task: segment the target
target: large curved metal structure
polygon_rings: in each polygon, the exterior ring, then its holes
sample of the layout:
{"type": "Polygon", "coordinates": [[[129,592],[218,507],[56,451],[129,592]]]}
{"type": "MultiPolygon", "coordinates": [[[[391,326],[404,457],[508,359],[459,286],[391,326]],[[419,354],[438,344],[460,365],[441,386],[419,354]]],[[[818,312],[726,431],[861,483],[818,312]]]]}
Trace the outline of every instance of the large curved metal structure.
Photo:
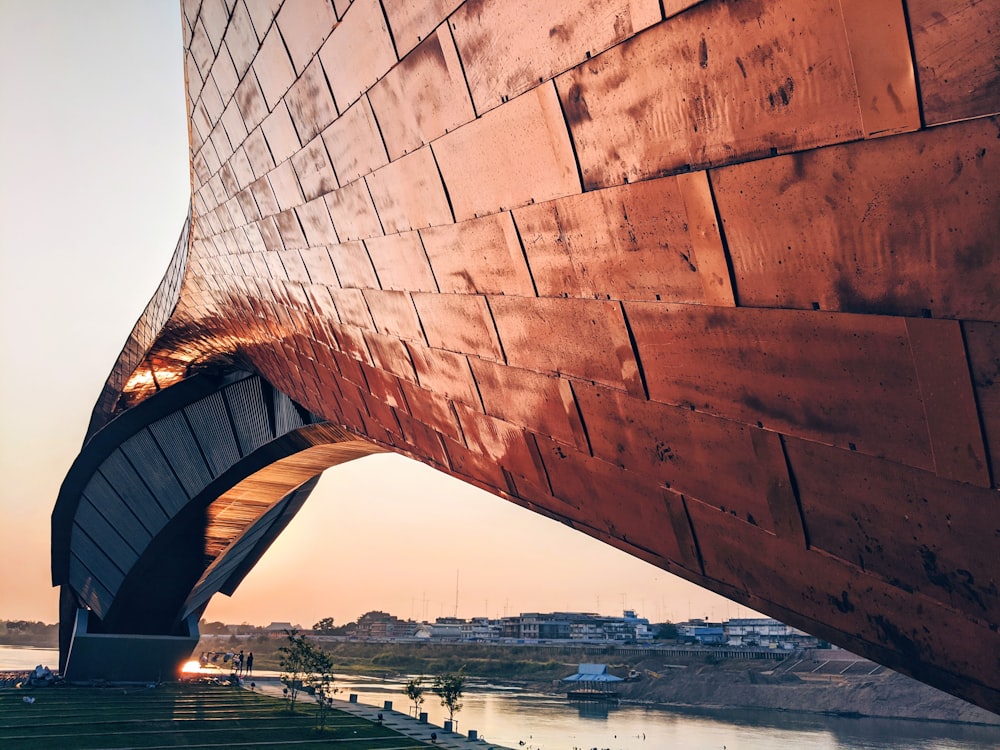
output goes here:
{"type": "MultiPolygon", "coordinates": [[[[323,439],[402,453],[651,561],[655,565],[995,711],[1000,710],[1000,501],[996,471],[1000,463],[1000,171],[997,0],[808,0],[589,0],[543,3],[504,0],[183,0],[192,162],[192,215],[166,280],[133,334],[98,403],[81,461],[117,426],[197,376],[226,387],[237,370],[265,379],[323,439]]],[[[69,605],[140,628],[137,601],[87,587],[107,555],[127,592],[133,534],[112,506],[87,520],[74,467],[56,516],[55,576],[69,605]]],[[[238,573],[211,576],[212,557],[204,555],[169,587],[173,601],[153,629],[174,628],[238,573]]],[[[164,441],[145,417],[159,447],[209,464],[213,449],[196,434],[197,452],[172,430],[164,441]]],[[[203,510],[230,487],[209,478],[184,496],[204,531],[203,510]]],[[[167,567],[177,558],[167,543],[147,553],[167,567]]],[[[225,537],[234,546],[257,526],[251,522],[225,537]]],[[[123,488],[115,494],[126,504],[141,502],[123,488]]]]}

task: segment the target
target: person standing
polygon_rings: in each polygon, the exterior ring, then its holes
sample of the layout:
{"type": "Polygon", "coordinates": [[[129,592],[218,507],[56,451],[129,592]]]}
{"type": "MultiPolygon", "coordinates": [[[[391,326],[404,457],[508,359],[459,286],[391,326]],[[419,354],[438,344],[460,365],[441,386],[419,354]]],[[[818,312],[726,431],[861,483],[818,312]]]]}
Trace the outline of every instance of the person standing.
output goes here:
{"type": "Polygon", "coordinates": [[[253,652],[249,652],[246,659],[246,667],[245,672],[248,676],[251,675],[253,666],[253,652]]]}
{"type": "Polygon", "coordinates": [[[241,649],[238,656],[237,667],[237,675],[243,675],[244,655],[244,651],[241,649]]]}

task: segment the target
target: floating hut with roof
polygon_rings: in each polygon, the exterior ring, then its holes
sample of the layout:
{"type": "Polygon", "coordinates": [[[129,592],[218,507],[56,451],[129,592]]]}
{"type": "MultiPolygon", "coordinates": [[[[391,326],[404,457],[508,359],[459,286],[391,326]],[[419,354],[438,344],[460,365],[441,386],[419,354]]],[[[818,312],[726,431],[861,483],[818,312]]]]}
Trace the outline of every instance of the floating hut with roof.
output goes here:
{"type": "Polygon", "coordinates": [[[624,682],[623,678],[610,674],[606,664],[580,663],[577,673],[562,679],[572,684],[567,692],[567,698],[571,700],[618,700],[618,695],[614,687],[617,683],[624,682]]]}

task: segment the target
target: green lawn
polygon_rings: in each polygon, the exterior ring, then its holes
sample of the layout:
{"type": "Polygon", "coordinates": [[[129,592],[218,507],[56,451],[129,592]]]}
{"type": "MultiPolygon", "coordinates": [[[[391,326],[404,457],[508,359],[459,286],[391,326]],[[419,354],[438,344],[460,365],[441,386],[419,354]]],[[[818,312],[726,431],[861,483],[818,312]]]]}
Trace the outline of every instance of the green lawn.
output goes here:
{"type": "Polygon", "coordinates": [[[293,714],[288,711],[284,701],[232,687],[183,684],[169,684],[147,689],[57,687],[33,690],[0,689],[0,747],[5,750],[43,748],[140,748],[144,750],[163,748],[223,747],[229,749],[293,746],[297,748],[335,747],[347,750],[399,750],[427,747],[423,743],[335,709],[328,713],[325,731],[318,730],[317,705],[299,701],[293,714]],[[23,702],[26,695],[36,698],[33,704],[23,702]]]}

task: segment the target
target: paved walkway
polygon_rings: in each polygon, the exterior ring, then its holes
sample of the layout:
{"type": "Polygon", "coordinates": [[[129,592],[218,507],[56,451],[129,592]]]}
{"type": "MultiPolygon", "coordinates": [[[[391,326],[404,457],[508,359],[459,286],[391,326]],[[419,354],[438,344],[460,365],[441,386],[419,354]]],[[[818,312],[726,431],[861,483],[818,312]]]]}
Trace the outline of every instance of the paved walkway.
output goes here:
{"type": "MultiPolygon", "coordinates": [[[[479,739],[473,741],[464,735],[454,732],[448,732],[433,724],[420,722],[407,714],[362,703],[352,703],[348,700],[333,698],[333,707],[337,709],[372,722],[377,722],[379,713],[383,715],[383,725],[413,739],[450,750],[510,750],[510,748],[479,739]],[[436,734],[436,742],[432,742],[431,733],[436,734]]],[[[283,697],[283,686],[277,678],[252,678],[256,685],[256,690],[268,695],[283,697]]],[[[312,702],[312,697],[304,693],[300,698],[312,702]]],[[[248,690],[250,680],[246,680],[244,687],[248,690]]]]}

